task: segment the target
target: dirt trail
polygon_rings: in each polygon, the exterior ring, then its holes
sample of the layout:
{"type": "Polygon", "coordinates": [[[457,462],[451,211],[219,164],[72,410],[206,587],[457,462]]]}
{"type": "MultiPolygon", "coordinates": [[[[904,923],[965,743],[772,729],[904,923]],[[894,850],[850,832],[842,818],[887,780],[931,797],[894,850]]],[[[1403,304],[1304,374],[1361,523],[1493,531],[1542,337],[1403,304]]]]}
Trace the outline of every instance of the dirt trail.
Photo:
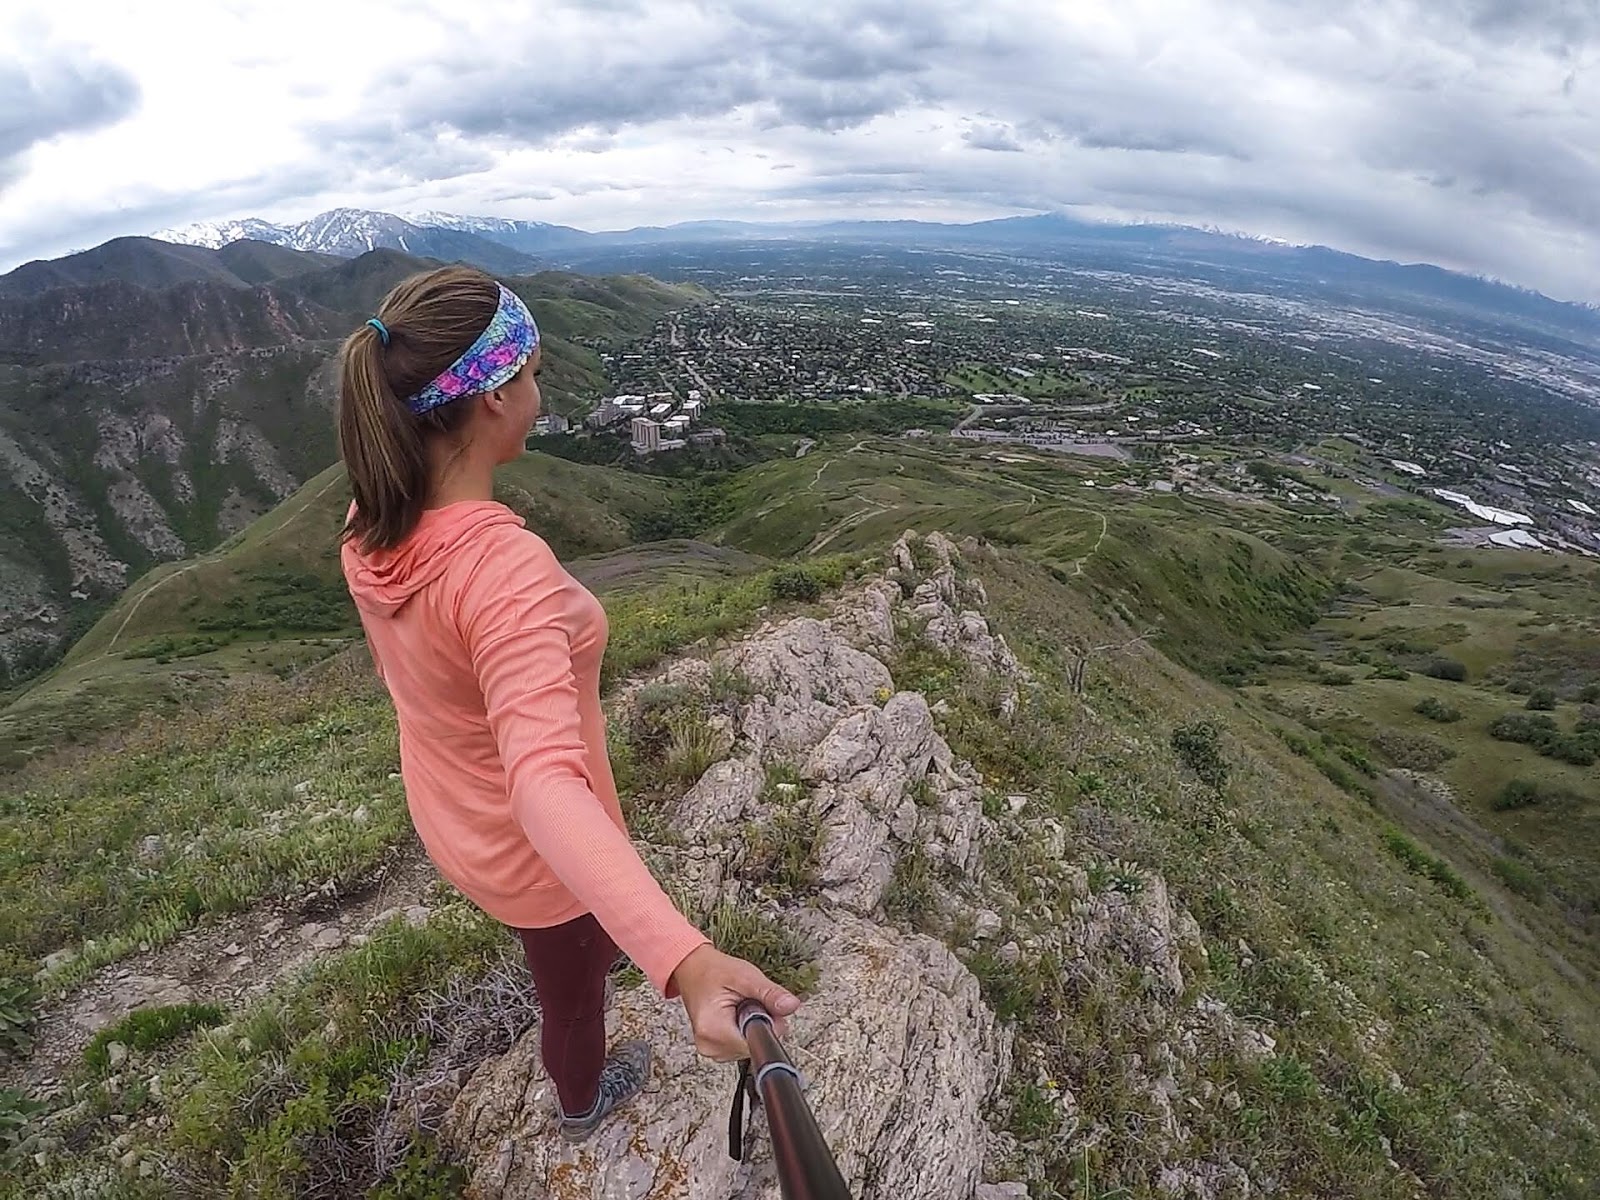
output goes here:
{"type": "Polygon", "coordinates": [[[416,921],[426,915],[422,906],[439,876],[414,840],[396,848],[389,859],[361,884],[341,895],[314,891],[296,900],[276,900],[193,927],[171,943],[109,963],[69,991],[44,1002],[36,1028],[32,1055],[0,1063],[0,1088],[17,1088],[36,1093],[53,1091],[78,1061],[94,1033],[142,1006],[208,1002],[231,1010],[268,990],[273,984],[318,957],[358,943],[393,909],[416,921]]]}

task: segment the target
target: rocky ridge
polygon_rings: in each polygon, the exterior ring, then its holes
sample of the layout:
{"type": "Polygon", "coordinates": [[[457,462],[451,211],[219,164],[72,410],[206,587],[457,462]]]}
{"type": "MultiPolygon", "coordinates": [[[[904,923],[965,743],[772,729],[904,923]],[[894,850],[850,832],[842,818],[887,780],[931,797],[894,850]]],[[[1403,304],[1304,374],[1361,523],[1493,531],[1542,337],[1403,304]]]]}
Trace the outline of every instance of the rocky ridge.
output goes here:
{"type": "MultiPolygon", "coordinates": [[[[984,593],[955,544],[938,534],[900,539],[887,575],[844,597],[825,620],[802,616],[767,626],[710,658],[674,662],[648,685],[704,693],[732,676],[749,684],[735,710],[710,717],[724,751],[666,816],[671,833],[646,850],[687,911],[704,916],[730,904],[754,909],[800,936],[814,955],[815,989],[792,1025],[789,1046],[807,1075],[809,1099],[855,1195],[994,1199],[1023,1193],[1028,1154],[1003,1128],[1016,1081],[1036,1078],[1057,1137],[1081,1136],[1074,1099],[1042,1062],[1021,1061],[1008,1025],[997,1018],[969,964],[975,951],[1011,964],[1048,946],[1086,976],[1136,971],[1141,984],[1134,1005],[1157,1050],[1122,1066],[1130,1084],[1155,1101],[1176,1160],[1160,1184],[1172,1196],[1248,1195],[1250,1180],[1232,1163],[1183,1161],[1183,1061],[1210,1054],[1270,1056],[1272,1039],[1245,1029],[1219,1000],[1186,1001],[1185,958],[1205,956],[1194,919],[1173,904],[1159,876],[1092,885],[1083,869],[1066,866],[1066,830],[1020,795],[997,807],[976,770],[953,754],[922,694],[897,690],[887,662],[907,639],[917,639],[979,670],[992,682],[1001,711],[1013,711],[1029,675],[983,615],[984,593]],[[821,823],[819,866],[809,894],[784,896],[751,871],[751,834],[799,806],[821,823]],[[989,864],[995,850],[1025,838],[1051,887],[1045,921],[1016,922],[1017,897],[989,864]],[[893,892],[913,863],[930,894],[922,933],[897,920],[893,892]],[[1013,924],[1048,930],[992,945],[1013,924]],[[800,781],[771,786],[775,767],[800,781]]],[[[657,1048],[656,1076],[645,1094],[587,1145],[570,1147],[555,1137],[553,1092],[538,1063],[537,1026],[471,1072],[439,1064],[404,1119],[440,1135],[471,1176],[470,1196],[778,1196],[778,1187],[759,1120],[741,1165],[727,1156],[726,1127],[732,1072],[695,1056],[680,1008],[641,986],[622,993],[610,1017],[613,1037],[650,1036],[657,1048]]],[[[634,688],[622,706],[638,704],[645,691],[634,688]]]]}

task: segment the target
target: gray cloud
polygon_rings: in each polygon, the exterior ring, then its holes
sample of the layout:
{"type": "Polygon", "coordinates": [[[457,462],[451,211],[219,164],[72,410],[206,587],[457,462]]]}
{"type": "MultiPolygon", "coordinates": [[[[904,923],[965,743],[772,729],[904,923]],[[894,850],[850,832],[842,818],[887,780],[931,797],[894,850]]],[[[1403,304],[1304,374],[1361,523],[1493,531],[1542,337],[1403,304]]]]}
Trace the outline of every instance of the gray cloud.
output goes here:
{"type": "MultiPolygon", "coordinates": [[[[437,36],[408,35],[369,77],[355,114],[326,117],[302,134],[315,151],[302,168],[209,192],[205,198],[167,198],[191,217],[248,215],[225,207],[250,194],[281,211],[291,196],[400,208],[421,195],[429,205],[585,223],[582,206],[648,224],[695,217],[826,216],[844,212],[1067,210],[1100,217],[1213,225],[1491,273],[1567,296],[1600,299],[1600,92],[1592,55],[1600,36],[1597,0],[1205,0],[1169,7],[1138,0],[807,0],[545,0],[536,8],[493,0],[472,37],[442,0],[410,0],[405,13],[433,25],[437,36]],[[482,29],[494,30],[493,55],[485,56],[482,29]]],[[[24,147],[55,126],[41,112],[108,120],[118,93],[89,73],[55,91],[78,101],[32,108],[31,133],[9,135],[24,147]]],[[[7,77],[0,67],[0,173],[7,159],[7,77]]],[[[40,212],[23,234],[58,218],[40,212]]]]}
{"type": "Polygon", "coordinates": [[[108,125],[130,114],[137,105],[140,93],[136,81],[121,69],[103,63],[60,57],[29,63],[21,61],[0,61],[0,188],[21,174],[23,157],[32,146],[65,133],[84,131],[108,125]]]}

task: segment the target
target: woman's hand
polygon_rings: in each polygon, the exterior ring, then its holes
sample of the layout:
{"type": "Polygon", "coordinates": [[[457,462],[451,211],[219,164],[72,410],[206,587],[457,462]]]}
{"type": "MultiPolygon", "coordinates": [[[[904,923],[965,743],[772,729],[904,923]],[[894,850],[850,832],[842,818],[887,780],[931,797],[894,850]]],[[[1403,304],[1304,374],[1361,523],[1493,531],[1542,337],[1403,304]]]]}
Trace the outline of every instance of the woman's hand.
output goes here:
{"type": "Polygon", "coordinates": [[[671,976],[680,994],[693,1031],[697,1052],[716,1061],[732,1061],[749,1056],[746,1044],[737,1027],[735,1012],[742,999],[756,999],[772,1014],[777,1034],[782,1037],[786,1030],[785,1018],[800,1007],[799,999],[766,977],[754,964],[723,953],[706,943],[691,951],[671,976]]]}

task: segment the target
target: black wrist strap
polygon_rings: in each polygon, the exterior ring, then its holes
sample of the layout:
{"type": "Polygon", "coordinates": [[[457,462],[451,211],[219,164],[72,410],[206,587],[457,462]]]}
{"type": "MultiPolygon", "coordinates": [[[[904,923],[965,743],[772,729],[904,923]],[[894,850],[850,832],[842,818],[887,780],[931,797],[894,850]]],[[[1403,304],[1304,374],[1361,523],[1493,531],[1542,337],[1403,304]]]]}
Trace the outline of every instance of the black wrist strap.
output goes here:
{"type": "Polygon", "coordinates": [[[741,1059],[738,1064],[738,1073],[729,1121],[728,1131],[729,1137],[729,1155],[735,1162],[743,1160],[744,1120],[747,1104],[747,1090],[750,1077],[750,1059],[741,1059]]]}

